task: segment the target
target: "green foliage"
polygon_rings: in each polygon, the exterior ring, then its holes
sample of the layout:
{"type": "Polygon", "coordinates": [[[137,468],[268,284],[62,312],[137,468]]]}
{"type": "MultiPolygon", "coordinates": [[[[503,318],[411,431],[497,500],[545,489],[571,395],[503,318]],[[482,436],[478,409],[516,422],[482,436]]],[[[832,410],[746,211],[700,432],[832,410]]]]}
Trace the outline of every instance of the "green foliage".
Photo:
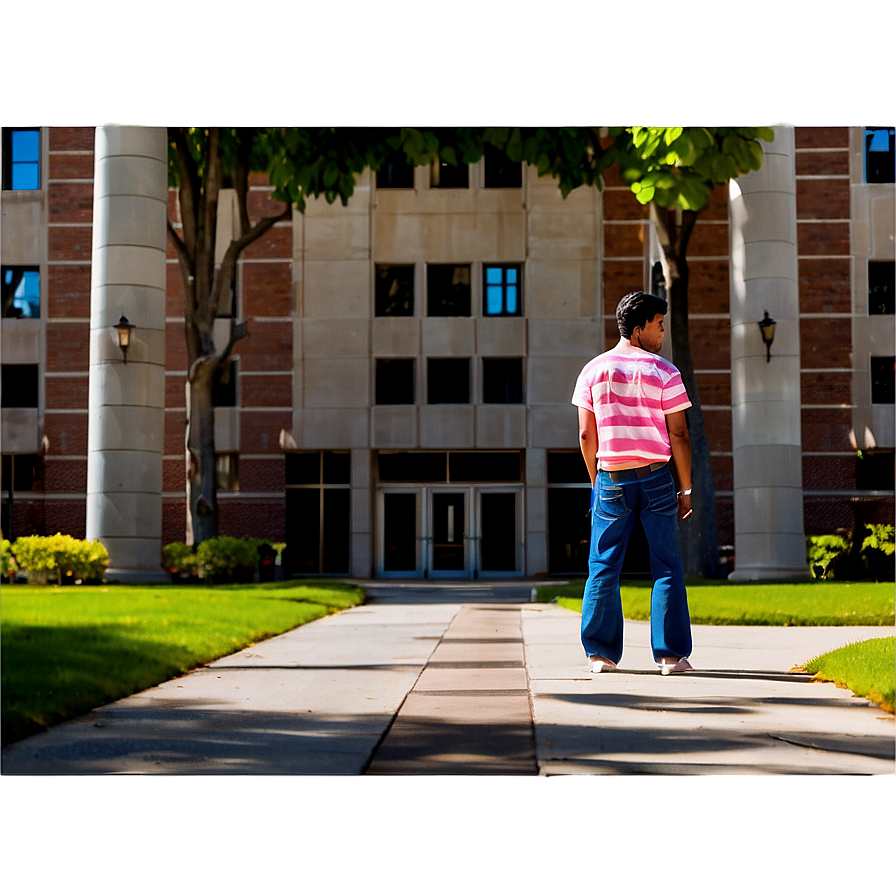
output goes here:
{"type": "Polygon", "coordinates": [[[868,698],[890,713],[894,713],[894,692],[896,688],[896,638],[889,637],[872,639],[847,645],[813,659],[803,665],[806,671],[814,674],[817,679],[835,682],[850,689],[857,696],[868,698]]]}
{"type": "Polygon", "coordinates": [[[101,581],[109,562],[108,552],[101,542],[76,539],[69,535],[57,534],[53,536],[29,536],[17,538],[10,549],[19,568],[27,572],[31,581],[45,582],[51,579],[60,584],[67,581],[101,581]]]}
{"type": "Polygon", "coordinates": [[[19,568],[11,551],[11,543],[0,535],[0,576],[5,579],[10,578],[19,568]]]}
{"type": "Polygon", "coordinates": [[[896,542],[894,542],[894,534],[896,534],[896,528],[892,525],[865,524],[870,533],[863,541],[862,546],[862,551],[872,550],[879,551],[888,556],[892,556],[896,550],[896,542]]]}
{"type": "Polygon", "coordinates": [[[761,167],[763,159],[762,141],[773,141],[774,133],[771,128],[642,127],[610,128],[613,141],[607,154],[618,166],[623,179],[629,184],[638,201],[643,204],[653,201],[662,208],[699,211],[705,207],[713,187],[761,167]]]}
{"type": "Polygon", "coordinates": [[[182,542],[175,542],[164,546],[162,553],[162,565],[169,573],[182,578],[189,578],[196,577],[199,572],[198,558],[192,547],[182,542]]]}
{"type": "MultiPolygon", "coordinates": [[[[692,624],[801,626],[894,625],[894,596],[891,584],[868,582],[740,583],[689,582],[687,587],[690,615],[692,624]]],[[[643,620],[650,619],[650,582],[622,583],[621,590],[625,618],[643,620]]],[[[560,605],[581,613],[584,580],[562,585],[546,585],[538,587],[538,600],[544,602],[557,601],[560,605]]]]}
{"type": "Polygon", "coordinates": [[[88,586],[64,589],[66,600],[60,600],[61,590],[55,587],[23,585],[5,589],[0,607],[2,731],[4,745],[110,702],[152,686],[269,637],[363,601],[363,592],[354,586],[332,582],[291,581],[261,585],[198,587],[131,585],[88,586]]]}
{"type": "Polygon", "coordinates": [[[833,579],[833,570],[832,563],[850,550],[850,542],[843,535],[823,535],[821,536],[807,536],[808,560],[810,569],[814,578],[823,579],[828,577],[829,570],[833,579]]]}
{"type": "Polygon", "coordinates": [[[218,536],[204,541],[198,546],[196,554],[199,565],[205,577],[214,582],[239,581],[249,581],[254,571],[257,558],[257,548],[250,540],[224,536],[218,536]]]}

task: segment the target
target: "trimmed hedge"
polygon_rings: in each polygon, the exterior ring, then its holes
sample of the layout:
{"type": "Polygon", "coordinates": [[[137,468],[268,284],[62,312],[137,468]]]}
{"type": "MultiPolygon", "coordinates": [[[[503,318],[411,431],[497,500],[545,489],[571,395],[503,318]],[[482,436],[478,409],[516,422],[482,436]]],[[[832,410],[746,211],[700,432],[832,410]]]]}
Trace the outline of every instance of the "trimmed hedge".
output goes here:
{"type": "Polygon", "coordinates": [[[53,536],[27,536],[18,538],[9,548],[10,558],[6,558],[6,546],[10,543],[3,541],[3,572],[7,577],[18,569],[27,573],[29,581],[36,583],[54,582],[61,584],[78,581],[101,581],[109,564],[109,555],[104,545],[98,541],[81,540],[58,532],[53,536]]]}
{"type": "Polygon", "coordinates": [[[266,545],[277,551],[282,549],[283,545],[273,543],[266,539],[219,536],[205,540],[195,549],[181,542],[170,543],[163,548],[162,565],[172,576],[180,580],[204,580],[210,583],[247,582],[253,580],[260,557],[259,548],[266,545]]]}

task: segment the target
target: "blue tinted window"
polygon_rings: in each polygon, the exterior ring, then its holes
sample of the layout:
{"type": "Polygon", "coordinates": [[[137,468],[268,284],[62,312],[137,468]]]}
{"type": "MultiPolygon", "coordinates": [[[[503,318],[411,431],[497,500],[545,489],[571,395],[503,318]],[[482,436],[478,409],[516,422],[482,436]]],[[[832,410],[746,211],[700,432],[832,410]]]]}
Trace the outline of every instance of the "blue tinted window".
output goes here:
{"type": "Polygon", "coordinates": [[[865,127],[865,174],[867,183],[894,183],[894,137],[896,129],[892,128],[877,128],[865,127]]]}
{"type": "Polygon", "coordinates": [[[3,189],[22,190],[35,190],[40,188],[40,136],[39,129],[16,129],[8,128],[3,130],[3,189]]]}
{"type": "Polygon", "coordinates": [[[518,315],[522,313],[521,302],[522,298],[521,285],[521,265],[486,265],[484,267],[485,315],[518,315]]]}
{"type": "Polygon", "coordinates": [[[9,318],[40,318],[40,280],[38,268],[4,267],[2,271],[2,286],[3,316],[9,318]]]}

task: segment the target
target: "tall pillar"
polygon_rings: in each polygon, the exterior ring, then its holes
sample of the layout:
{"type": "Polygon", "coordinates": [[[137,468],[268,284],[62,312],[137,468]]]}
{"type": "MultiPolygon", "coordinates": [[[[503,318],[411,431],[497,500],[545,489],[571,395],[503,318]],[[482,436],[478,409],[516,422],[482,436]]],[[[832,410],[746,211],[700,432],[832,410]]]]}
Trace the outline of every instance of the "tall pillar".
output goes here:
{"type": "Polygon", "coordinates": [[[735,570],[730,577],[733,581],[808,577],[803,511],[800,380],[800,357],[794,135],[793,127],[777,127],[773,144],[766,144],[763,167],[730,183],[732,432],[735,533],[735,570]],[[769,362],[758,324],[766,311],[777,323],[769,362]]]}
{"type": "Polygon", "coordinates": [[[111,126],[96,128],[91,291],[91,326],[89,386],[87,538],[101,540],[110,554],[108,578],[129,581],[161,579],[162,460],[164,435],[167,176],[167,141],[165,128],[111,126]],[[120,347],[115,326],[123,314],[133,327],[126,359],[120,347]]]}

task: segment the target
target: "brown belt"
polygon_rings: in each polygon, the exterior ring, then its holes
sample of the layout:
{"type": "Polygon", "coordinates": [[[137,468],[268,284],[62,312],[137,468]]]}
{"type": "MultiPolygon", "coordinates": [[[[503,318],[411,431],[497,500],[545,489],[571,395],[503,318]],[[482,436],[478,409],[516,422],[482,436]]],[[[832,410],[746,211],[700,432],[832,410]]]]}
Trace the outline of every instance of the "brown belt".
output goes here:
{"type": "Polygon", "coordinates": [[[629,469],[610,471],[605,471],[609,477],[613,482],[619,482],[645,478],[667,466],[667,462],[657,462],[646,466],[629,469]]]}

